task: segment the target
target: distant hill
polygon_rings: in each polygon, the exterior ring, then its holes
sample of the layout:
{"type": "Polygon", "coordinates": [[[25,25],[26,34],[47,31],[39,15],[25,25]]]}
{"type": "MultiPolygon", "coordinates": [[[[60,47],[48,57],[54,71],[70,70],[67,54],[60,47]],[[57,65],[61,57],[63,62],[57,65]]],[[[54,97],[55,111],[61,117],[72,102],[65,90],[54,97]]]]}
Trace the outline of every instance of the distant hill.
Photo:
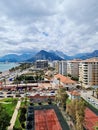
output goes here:
{"type": "Polygon", "coordinates": [[[66,60],[78,59],[82,59],[83,60],[88,59],[94,57],[98,57],[98,50],[96,50],[90,53],[80,53],[73,56],[69,56],[64,53],[60,51],[54,51],[54,53],[55,53],[59,56],[66,60]]]}
{"type": "Polygon", "coordinates": [[[46,50],[41,50],[41,51],[36,54],[36,55],[29,59],[27,60],[31,62],[33,61],[40,60],[48,60],[52,61],[55,60],[62,60],[64,59],[60,57],[54,53],[45,51],[46,50]]]}
{"type": "Polygon", "coordinates": [[[73,59],[71,57],[65,54],[61,51],[55,50],[57,51],[53,51],[51,50],[50,52],[54,53],[63,59],[68,60],[73,59]]]}
{"type": "Polygon", "coordinates": [[[21,55],[11,54],[6,55],[0,58],[0,62],[22,62],[32,57],[34,55],[31,53],[25,53],[21,55]]]}
{"type": "Polygon", "coordinates": [[[95,57],[98,57],[98,50],[96,50],[91,53],[86,53],[83,55],[78,58],[85,60],[86,59],[87,59],[95,57]]]}

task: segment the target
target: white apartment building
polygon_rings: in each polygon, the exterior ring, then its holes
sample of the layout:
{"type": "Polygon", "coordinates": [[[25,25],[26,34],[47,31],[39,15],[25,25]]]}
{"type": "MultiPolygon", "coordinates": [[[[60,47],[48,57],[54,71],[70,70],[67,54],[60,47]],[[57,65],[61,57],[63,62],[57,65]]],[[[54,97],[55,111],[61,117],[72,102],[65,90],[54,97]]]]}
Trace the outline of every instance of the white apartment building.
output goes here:
{"type": "Polygon", "coordinates": [[[67,74],[70,74],[72,76],[79,77],[79,63],[82,61],[77,59],[75,60],[73,60],[67,61],[67,74]]]}
{"type": "Polygon", "coordinates": [[[67,75],[67,61],[61,60],[63,61],[54,61],[53,64],[54,62],[54,67],[56,71],[56,73],[62,74],[63,75],[67,75]]]}
{"type": "Polygon", "coordinates": [[[66,75],[67,75],[67,61],[59,61],[59,74],[66,75]]]}
{"type": "Polygon", "coordinates": [[[89,87],[98,85],[98,58],[92,58],[90,59],[89,59],[81,61],[80,65],[79,66],[79,80],[81,83],[83,87],[89,87]]]}

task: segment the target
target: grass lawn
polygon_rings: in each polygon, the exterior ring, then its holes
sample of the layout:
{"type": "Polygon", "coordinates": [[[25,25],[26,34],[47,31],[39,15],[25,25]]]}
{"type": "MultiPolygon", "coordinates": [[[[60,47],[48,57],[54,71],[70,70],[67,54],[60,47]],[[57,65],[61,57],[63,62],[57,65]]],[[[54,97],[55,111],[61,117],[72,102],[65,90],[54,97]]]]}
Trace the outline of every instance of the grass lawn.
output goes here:
{"type": "Polygon", "coordinates": [[[19,121],[20,112],[19,110],[18,115],[16,119],[16,121],[14,127],[16,128],[20,128],[21,126],[20,122],[19,121]]]}
{"type": "MultiPolygon", "coordinates": [[[[1,103],[4,108],[5,108],[7,112],[10,116],[11,118],[12,116],[12,115],[16,106],[17,102],[18,101],[14,102],[13,101],[15,100],[13,98],[7,98],[0,100],[0,102],[3,102],[1,103]],[[4,102],[6,103],[3,103],[4,102]]],[[[17,100],[19,99],[15,99],[16,100],[17,100]]]]}
{"type": "MultiPolygon", "coordinates": [[[[16,119],[16,121],[14,127],[17,128],[22,128],[20,129],[24,130],[21,126],[19,119],[20,114],[20,110],[19,109],[18,115],[16,119]]],[[[21,107],[25,106],[25,102],[23,100],[21,103],[21,107]]],[[[28,106],[28,101],[27,104],[28,106]]]]}

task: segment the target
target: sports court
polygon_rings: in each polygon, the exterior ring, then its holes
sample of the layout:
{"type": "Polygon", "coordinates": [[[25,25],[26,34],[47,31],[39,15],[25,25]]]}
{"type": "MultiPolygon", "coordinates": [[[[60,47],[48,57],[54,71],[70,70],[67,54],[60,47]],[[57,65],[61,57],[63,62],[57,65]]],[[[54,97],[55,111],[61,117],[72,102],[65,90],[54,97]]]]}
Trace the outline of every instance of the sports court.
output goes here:
{"type": "Polygon", "coordinates": [[[57,117],[55,112],[54,109],[47,109],[49,110],[43,109],[45,110],[35,110],[34,114],[35,122],[35,130],[62,130],[62,128],[57,117]]]}
{"type": "Polygon", "coordinates": [[[88,108],[86,108],[85,113],[85,125],[84,125],[87,130],[94,130],[94,127],[97,125],[98,121],[98,116],[88,108]]]}

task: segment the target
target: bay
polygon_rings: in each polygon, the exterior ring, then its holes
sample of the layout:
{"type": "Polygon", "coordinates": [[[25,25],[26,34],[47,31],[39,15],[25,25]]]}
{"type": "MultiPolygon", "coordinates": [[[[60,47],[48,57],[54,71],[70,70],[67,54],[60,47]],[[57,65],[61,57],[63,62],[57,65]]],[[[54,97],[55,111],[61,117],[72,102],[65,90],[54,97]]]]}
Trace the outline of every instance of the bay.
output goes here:
{"type": "Polygon", "coordinates": [[[11,68],[19,65],[18,63],[11,63],[7,62],[9,63],[0,63],[0,72],[3,72],[8,70],[11,69],[11,68]]]}

